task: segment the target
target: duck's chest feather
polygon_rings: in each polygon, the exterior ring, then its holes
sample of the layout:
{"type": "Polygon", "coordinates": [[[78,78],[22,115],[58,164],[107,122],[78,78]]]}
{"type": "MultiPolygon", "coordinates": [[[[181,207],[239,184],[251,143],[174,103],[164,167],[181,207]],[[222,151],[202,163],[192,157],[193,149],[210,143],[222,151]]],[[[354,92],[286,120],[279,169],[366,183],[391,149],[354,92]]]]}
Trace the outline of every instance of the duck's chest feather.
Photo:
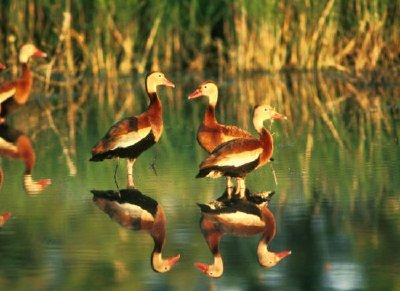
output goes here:
{"type": "Polygon", "coordinates": [[[155,138],[155,140],[157,143],[162,134],[163,130],[162,108],[160,100],[157,97],[157,99],[151,103],[148,110],[145,114],[146,114],[147,124],[151,127],[151,131],[152,131],[155,138]]]}
{"type": "Polygon", "coordinates": [[[27,64],[23,64],[22,69],[22,76],[17,80],[7,83],[0,87],[1,116],[5,117],[8,113],[17,109],[26,103],[30,95],[32,87],[33,81],[31,73],[29,68],[27,64]]]}
{"type": "Polygon", "coordinates": [[[270,159],[272,157],[274,145],[273,144],[273,138],[269,131],[268,131],[265,129],[263,129],[261,134],[260,136],[260,140],[263,150],[263,151],[260,157],[260,161],[256,168],[258,168],[266,164],[270,159]]]}
{"type": "Polygon", "coordinates": [[[206,151],[210,153],[218,146],[228,141],[239,138],[251,138],[251,135],[247,132],[235,126],[223,125],[218,123],[215,117],[215,109],[211,106],[209,106],[206,111],[203,121],[198,130],[197,135],[197,139],[199,143],[206,151]]]}
{"type": "Polygon", "coordinates": [[[197,138],[198,142],[206,151],[210,153],[211,152],[220,144],[224,142],[224,141],[223,137],[221,133],[221,129],[216,126],[212,126],[206,125],[202,123],[199,128],[197,134],[197,138]]]}
{"type": "Polygon", "coordinates": [[[16,103],[20,105],[24,105],[29,97],[32,87],[33,83],[33,79],[29,68],[27,64],[23,67],[23,72],[21,77],[17,82],[15,98],[14,98],[16,103]]]}

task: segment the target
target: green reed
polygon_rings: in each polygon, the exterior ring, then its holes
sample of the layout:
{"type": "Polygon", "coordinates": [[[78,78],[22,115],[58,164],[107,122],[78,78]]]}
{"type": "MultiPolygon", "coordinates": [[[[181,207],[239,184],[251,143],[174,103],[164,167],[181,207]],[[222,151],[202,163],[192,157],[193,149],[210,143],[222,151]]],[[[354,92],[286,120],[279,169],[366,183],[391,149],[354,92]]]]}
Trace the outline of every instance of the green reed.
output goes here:
{"type": "Polygon", "coordinates": [[[52,70],[56,73],[62,71],[74,76],[86,73],[114,77],[134,71],[143,73],[151,69],[176,70],[215,70],[222,74],[257,70],[268,71],[278,71],[289,68],[303,69],[322,68],[334,68],[341,71],[359,73],[365,70],[373,70],[381,68],[397,68],[399,51],[400,20],[397,16],[400,10],[398,1],[351,1],[339,0],[313,1],[309,0],[293,1],[256,1],[244,0],[228,1],[190,0],[157,1],[123,0],[110,1],[106,0],[89,1],[67,0],[54,2],[49,0],[30,1],[26,0],[2,0],[0,7],[0,16],[2,20],[0,27],[0,58],[8,64],[16,63],[16,53],[18,46],[27,41],[32,41],[48,51],[53,61],[52,70]]]}

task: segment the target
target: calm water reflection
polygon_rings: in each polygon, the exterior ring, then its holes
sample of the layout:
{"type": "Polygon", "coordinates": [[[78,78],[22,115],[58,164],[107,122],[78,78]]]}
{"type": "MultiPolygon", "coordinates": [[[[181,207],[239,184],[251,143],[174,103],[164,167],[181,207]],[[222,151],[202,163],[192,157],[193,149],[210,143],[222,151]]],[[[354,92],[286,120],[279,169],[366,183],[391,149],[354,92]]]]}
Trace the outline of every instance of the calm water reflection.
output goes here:
{"type": "Polygon", "coordinates": [[[166,218],[163,208],[154,199],[142,194],[138,189],[124,189],[116,191],[110,190],[106,191],[96,190],[91,191],[94,196],[93,200],[96,205],[118,223],[125,228],[133,230],[144,231],[150,235],[154,242],[154,247],[151,256],[151,266],[154,271],[162,273],[170,271],[173,266],[179,261],[180,255],[165,259],[163,258],[162,251],[166,241],[166,218]]]}
{"type": "MultiPolygon", "coordinates": [[[[24,163],[25,167],[22,177],[23,184],[25,189],[28,194],[37,194],[44,190],[47,186],[51,184],[51,179],[43,179],[35,181],[32,176],[36,161],[36,156],[30,138],[22,132],[14,128],[5,122],[0,125],[0,156],[3,157],[20,160],[24,163]]],[[[0,166],[0,190],[3,183],[4,175],[2,168],[0,166]]]]}
{"type": "Polygon", "coordinates": [[[210,265],[202,263],[195,263],[196,267],[208,276],[215,278],[219,278],[223,275],[224,269],[223,259],[219,248],[220,242],[222,237],[227,234],[239,236],[248,236],[261,235],[257,248],[257,256],[259,264],[265,268],[272,268],[283,259],[292,253],[289,251],[285,251],[277,253],[273,252],[268,249],[268,245],[276,235],[276,224],[274,216],[268,208],[264,206],[265,202],[258,204],[249,201],[241,200],[231,200],[226,202],[215,201],[205,204],[199,204],[201,211],[200,227],[209,248],[213,256],[214,263],[210,265]]]}
{"type": "MultiPolygon", "coordinates": [[[[159,92],[164,108],[165,131],[158,144],[142,155],[135,164],[135,179],[138,189],[162,205],[168,223],[166,227],[167,241],[162,254],[181,254],[180,261],[168,273],[158,274],[149,267],[149,257],[155,246],[146,231],[134,231],[118,226],[104,215],[92,201],[91,189],[114,189],[115,161],[105,161],[101,165],[88,163],[90,148],[117,119],[144,111],[147,101],[142,84],[144,79],[98,82],[89,80],[75,87],[56,87],[44,94],[39,82],[29,103],[8,119],[8,124],[28,137],[37,157],[33,177],[48,177],[53,183],[37,196],[27,195],[22,181],[25,165],[16,159],[2,158],[4,179],[0,195],[0,214],[11,212],[12,216],[0,230],[0,290],[7,290],[196,290],[253,290],[260,289],[289,290],[400,290],[400,197],[400,173],[398,136],[400,120],[399,84],[367,86],[361,82],[335,76],[289,75],[258,75],[219,83],[220,98],[216,113],[221,122],[238,125],[254,134],[251,123],[252,106],[265,101],[289,117],[284,126],[274,122],[276,186],[270,167],[264,167],[248,175],[246,185],[254,191],[276,190],[268,209],[273,213],[278,233],[268,246],[272,251],[291,250],[292,254],[270,269],[260,268],[256,251],[260,235],[246,237],[224,236],[219,244],[224,266],[223,276],[217,280],[206,277],[192,265],[196,262],[210,262],[210,251],[199,227],[200,214],[197,204],[216,199],[215,194],[224,192],[224,180],[199,180],[194,178],[206,153],[198,146],[195,136],[207,102],[188,103],[186,97],[200,82],[213,76],[197,78],[170,76],[177,86],[173,92],[163,89],[159,92]]],[[[125,177],[121,166],[118,178],[119,185],[124,185],[125,177]]]]}

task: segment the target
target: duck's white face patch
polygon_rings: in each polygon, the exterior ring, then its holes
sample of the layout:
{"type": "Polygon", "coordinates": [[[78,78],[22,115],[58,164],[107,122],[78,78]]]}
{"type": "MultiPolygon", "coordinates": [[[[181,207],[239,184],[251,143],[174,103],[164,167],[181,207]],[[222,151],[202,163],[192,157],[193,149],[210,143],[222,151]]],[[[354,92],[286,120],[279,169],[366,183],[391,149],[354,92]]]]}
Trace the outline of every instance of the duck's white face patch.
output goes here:
{"type": "Polygon", "coordinates": [[[125,148],[126,148],[133,145],[137,143],[144,138],[150,133],[151,129],[151,127],[145,127],[147,128],[143,128],[136,131],[130,132],[126,134],[119,137],[116,141],[112,149],[113,150],[120,147],[125,148]]]}
{"type": "Polygon", "coordinates": [[[9,91],[1,92],[0,95],[0,103],[4,102],[6,100],[14,95],[16,91],[16,88],[14,87],[8,90],[9,91]]]}
{"type": "Polygon", "coordinates": [[[252,162],[258,158],[263,151],[262,147],[251,151],[246,151],[238,153],[233,153],[225,156],[219,159],[218,160],[215,165],[220,166],[233,166],[238,167],[245,164],[252,162]]]}

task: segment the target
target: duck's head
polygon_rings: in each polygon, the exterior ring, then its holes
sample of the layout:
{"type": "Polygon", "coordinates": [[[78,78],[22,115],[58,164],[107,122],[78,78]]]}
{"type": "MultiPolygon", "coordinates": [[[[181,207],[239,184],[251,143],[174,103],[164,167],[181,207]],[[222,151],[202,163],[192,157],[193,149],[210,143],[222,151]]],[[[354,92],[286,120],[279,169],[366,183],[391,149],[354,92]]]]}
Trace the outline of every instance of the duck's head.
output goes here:
{"type": "Polygon", "coordinates": [[[220,255],[216,255],[215,257],[214,255],[214,263],[211,265],[206,264],[197,262],[193,264],[195,267],[206,275],[213,278],[220,278],[223,274],[224,271],[222,258],[220,255]]]}
{"type": "Polygon", "coordinates": [[[5,213],[1,215],[0,215],[2,218],[3,222],[4,222],[10,218],[11,217],[11,213],[5,213]]]}
{"type": "Polygon", "coordinates": [[[218,95],[218,88],[215,82],[213,81],[205,81],[194,91],[189,95],[188,100],[193,99],[205,96],[209,98],[209,103],[215,105],[217,101],[218,95]]]}
{"type": "Polygon", "coordinates": [[[275,119],[286,119],[288,118],[284,115],[277,112],[272,106],[268,105],[257,105],[256,107],[255,105],[254,118],[256,119],[264,121],[266,120],[275,119]]]}
{"type": "Polygon", "coordinates": [[[20,63],[27,63],[31,57],[34,57],[43,58],[47,57],[47,54],[37,48],[35,45],[31,44],[26,44],[22,46],[19,53],[19,59],[20,63]]]}
{"type": "Polygon", "coordinates": [[[48,187],[50,184],[51,186],[51,179],[46,179],[34,180],[31,175],[27,174],[29,175],[24,175],[24,187],[28,194],[38,194],[48,187]]]}
{"type": "Polygon", "coordinates": [[[275,119],[286,120],[287,118],[286,116],[277,112],[272,106],[268,105],[257,105],[254,110],[253,123],[255,127],[258,132],[263,128],[263,122],[266,120],[271,120],[275,119]]]}
{"type": "Polygon", "coordinates": [[[161,253],[156,253],[155,251],[152,255],[151,265],[154,271],[161,273],[164,273],[170,271],[175,264],[180,260],[180,256],[179,254],[170,258],[164,259],[162,257],[161,253]]]}
{"type": "Polygon", "coordinates": [[[278,263],[286,257],[290,255],[291,255],[291,251],[284,251],[276,253],[267,251],[268,252],[263,252],[263,255],[259,254],[258,259],[259,259],[259,263],[262,267],[267,268],[271,268],[278,264],[278,263]]]}
{"type": "Polygon", "coordinates": [[[174,88],[175,86],[175,84],[168,80],[162,72],[156,71],[157,72],[153,72],[147,75],[146,80],[146,86],[149,93],[155,93],[158,86],[165,86],[174,88]]]}

